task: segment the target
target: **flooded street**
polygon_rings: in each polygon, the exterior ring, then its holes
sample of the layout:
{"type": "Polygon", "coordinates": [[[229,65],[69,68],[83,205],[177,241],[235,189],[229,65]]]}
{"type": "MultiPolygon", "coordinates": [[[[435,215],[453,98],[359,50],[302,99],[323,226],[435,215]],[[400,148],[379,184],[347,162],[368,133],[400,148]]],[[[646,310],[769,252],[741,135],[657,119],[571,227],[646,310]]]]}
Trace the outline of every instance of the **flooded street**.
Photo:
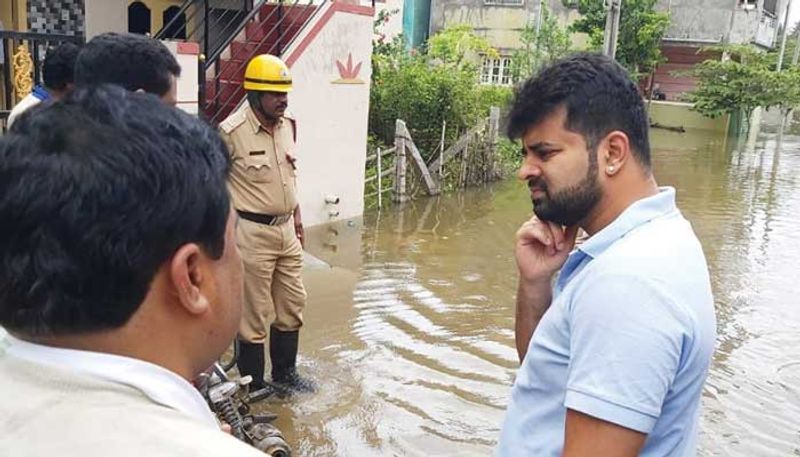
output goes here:
{"type": "MultiPolygon", "coordinates": [[[[306,327],[301,334],[302,369],[312,374],[322,386],[318,394],[268,406],[280,415],[278,423],[299,456],[489,456],[497,439],[509,393],[518,366],[513,337],[513,318],[516,271],[512,254],[513,234],[530,213],[530,202],[524,184],[510,181],[462,194],[415,201],[402,210],[369,211],[362,223],[325,228],[310,234],[309,251],[330,265],[309,265],[305,274],[309,296],[306,327]]],[[[676,186],[679,206],[701,238],[712,272],[719,328],[718,348],[705,393],[699,452],[703,456],[800,456],[800,278],[795,263],[800,256],[800,243],[796,235],[800,211],[800,131],[784,136],[782,152],[775,156],[776,134],[767,127],[752,148],[700,133],[653,132],[655,174],[660,185],[676,186]]]]}

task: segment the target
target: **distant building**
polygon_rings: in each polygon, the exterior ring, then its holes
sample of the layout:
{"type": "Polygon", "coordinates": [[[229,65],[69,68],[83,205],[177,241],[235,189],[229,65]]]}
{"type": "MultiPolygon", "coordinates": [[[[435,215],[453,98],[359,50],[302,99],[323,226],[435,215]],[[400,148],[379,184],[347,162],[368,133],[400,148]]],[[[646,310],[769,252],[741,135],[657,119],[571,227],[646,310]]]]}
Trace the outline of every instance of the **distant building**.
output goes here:
{"type": "Polygon", "coordinates": [[[739,0],[735,6],[731,0],[659,0],[656,9],[670,13],[671,23],[663,41],[662,52],[667,61],[657,67],[652,80],[666,96],[667,100],[679,100],[696,86],[693,78],[675,73],[690,69],[698,63],[710,58],[716,58],[714,53],[702,52],[702,48],[723,43],[729,34],[731,43],[738,44],[752,43],[764,49],[772,49],[778,40],[779,22],[783,17],[789,0],[739,0]],[[731,14],[734,18],[731,24],[731,14]]]}
{"type": "MultiPolygon", "coordinates": [[[[692,78],[674,74],[691,68],[700,61],[716,57],[715,53],[702,52],[703,47],[719,44],[729,35],[731,43],[751,43],[764,49],[772,49],[776,44],[779,28],[788,0],[739,0],[734,7],[732,0],[658,0],[656,9],[670,14],[671,23],[663,42],[662,51],[667,61],[658,67],[653,77],[653,81],[665,95],[667,100],[680,100],[684,93],[693,89],[696,83],[692,78]],[[735,19],[731,24],[732,13],[735,19]]],[[[566,7],[561,0],[431,0],[430,19],[430,35],[454,24],[468,24],[473,26],[478,35],[485,37],[500,54],[499,58],[484,58],[482,65],[482,83],[511,86],[514,82],[511,77],[512,52],[521,47],[520,33],[527,24],[535,24],[541,3],[546,4],[565,26],[581,16],[574,7],[566,7]]],[[[575,39],[577,47],[584,45],[586,41],[580,36],[575,39]]]]}
{"type": "Polygon", "coordinates": [[[511,75],[512,52],[522,46],[520,35],[527,24],[536,24],[537,16],[543,3],[565,26],[580,16],[575,9],[564,6],[561,0],[431,0],[430,19],[430,35],[452,25],[465,24],[472,25],[477,34],[485,38],[500,53],[499,58],[482,58],[482,83],[497,85],[513,85],[511,75]]]}

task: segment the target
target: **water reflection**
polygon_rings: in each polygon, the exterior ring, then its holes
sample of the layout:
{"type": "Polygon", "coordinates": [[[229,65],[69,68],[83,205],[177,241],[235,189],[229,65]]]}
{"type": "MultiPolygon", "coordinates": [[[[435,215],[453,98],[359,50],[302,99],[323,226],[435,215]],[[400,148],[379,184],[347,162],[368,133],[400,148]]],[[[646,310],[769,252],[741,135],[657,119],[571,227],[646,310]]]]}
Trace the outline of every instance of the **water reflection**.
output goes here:
{"type": "MultiPolygon", "coordinates": [[[[309,303],[302,343],[303,367],[321,379],[321,393],[272,406],[281,415],[279,422],[300,455],[372,456],[377,455],[489,455],[495,442],[517,365],[513,341],[515,270],[512,254],[513,234],[531,209],[523,184],[507,182],[458,195],[416,201],[403,209],[367,214],[362,224],[320,229],[310,235],[310,251],[329,264],[306,270],[309,303]]],[[[677,186],[677,201],[701,238],[711,268],[719,321],[719,345],[705,394],[700,453],[704,456],[800,455],[800,308],[794,305],[800,292],[793,265],[800,252],[794,233],[800,202],[796,170],[800,167],[800,132],[790,131],[781,138],[768,127],[750,144],[700,133],[653,132],[654,164],[659,184],[677,186]]]]}
{"type": "Polygon", "coordinates": [[[680,190],[679,203],[702,239],[712,270],[712,279],[717,302],[720,336],[715,362],[709,377],[702,428],[701,455],[791,455],[800,447],[800,399],[783,379],[800,358],[800,315],[791,300],[800,290],[790,276],[793,269],[788,259],[800,253],[791,231],[800,203],[794,171],[800,160],[797,132],[790,132],[780,139],[774,130],[766,129],[758,138],[754,146],[736,145],[732,148],[717,148],[711,143],[707,150],[699,149],[689,158],[684,154],[661,154],[657,162],[659,181],[676,183],[680,190]],[[715,170],[700,170],[689,162],[705,159],[715,170]]]}

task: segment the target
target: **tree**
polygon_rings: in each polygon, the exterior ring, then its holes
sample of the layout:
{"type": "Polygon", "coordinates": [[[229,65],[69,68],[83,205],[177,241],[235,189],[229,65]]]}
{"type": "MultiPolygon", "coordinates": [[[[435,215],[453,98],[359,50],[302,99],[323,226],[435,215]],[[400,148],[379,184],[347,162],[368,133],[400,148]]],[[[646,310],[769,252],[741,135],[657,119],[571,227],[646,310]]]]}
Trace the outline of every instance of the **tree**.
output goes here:
{"type": "Polygon", "coordinates": [[[695,90],[685,98],[694,104],[694,110],[712,118],[727,114],[742,112],[749,118],[755,108],[760,107],[768,108],[777,107],[787,110],[800,105],[800,68],[794,67],[786,68],[780,72],[776,71],[776,56],[774,52],[764,53],[749,45],[714,46],[707,49],[730,55],[730,59],[724,60],[713,59],[705,60],[688,73],[698,79],[698,84],[695,90]]]}
{"type": "Polygon", "coordinates": [[[469,26],[458,25],[446,29],[430,38],[426,46],[420,51],[403,49],[401,42],[385,44],[375,48],[373,55],[373,77],[370,98],[369,132],[377,140],[386,145],[393,144],[395,119],[405,120],[416,144],[424,155],[432,153],[440,143],[442,123],[446,120],[448,141],[454,140],[456,135],[475,125],[478,120],[488,115],[489,106],[508,99],[511,90],[505,88],[499,89],[479,85],[479,69],[474,58],[480,55],[497,56],[496,52],[486,40],[476,35],[469,26]]]}
{"type": "Polygon", "coordinates": [[[569,31],[559,25],[557,18],[543,2],[538,34],[535,22],[527,24],[521,33],[520,40],[524,47],[513,52],[512,57],[512,75],[515,81],[525,79],[536,73],[541,68],[549,64],[568,53],[571,47],[571,40],[569,31]]]}
{"type": "Polygon", "coordinates": [[[448,27],[431,37],[427,44],[427,54],[429,58],[437,60],[446,65],[450,65],[459,67],[465,65],[474,65],[474,58],[482,55],[490,57],[497,57],[497,52],[484,38],[477,36],[471,26],[463,24],[448,27]]]}
{"type": "MultiPolygon", "coordinates": [[[[628,70],[633,80],[637,80],[649,73],[663,60],[660,49],[661,41],[670,23],[668,14],[654,11],[656,0],[623,0],[621,11],[616,60],[628,70]]],[[[589,37],[593,49],[599,49],[603,42],[607,11],[603,0],[562,0],[566,6],[576,6],[582,17],[574,22],[570,29],[574,32],[586,33],[589,37]]]]}

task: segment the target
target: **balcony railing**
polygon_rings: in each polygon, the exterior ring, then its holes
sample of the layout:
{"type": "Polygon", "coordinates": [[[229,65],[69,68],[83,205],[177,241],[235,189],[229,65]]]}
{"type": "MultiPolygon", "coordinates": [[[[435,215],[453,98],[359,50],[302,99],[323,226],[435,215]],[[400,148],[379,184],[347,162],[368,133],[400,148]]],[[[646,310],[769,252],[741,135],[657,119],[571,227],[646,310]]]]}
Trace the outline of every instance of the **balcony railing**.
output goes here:
{"type": "Polygon", "coordinates": [[[774,46],[778,23],[777,19],[772,15],[762,11],[755,36],[753,41],[757,44],[766,48],[771,48],[774,46]]]}

